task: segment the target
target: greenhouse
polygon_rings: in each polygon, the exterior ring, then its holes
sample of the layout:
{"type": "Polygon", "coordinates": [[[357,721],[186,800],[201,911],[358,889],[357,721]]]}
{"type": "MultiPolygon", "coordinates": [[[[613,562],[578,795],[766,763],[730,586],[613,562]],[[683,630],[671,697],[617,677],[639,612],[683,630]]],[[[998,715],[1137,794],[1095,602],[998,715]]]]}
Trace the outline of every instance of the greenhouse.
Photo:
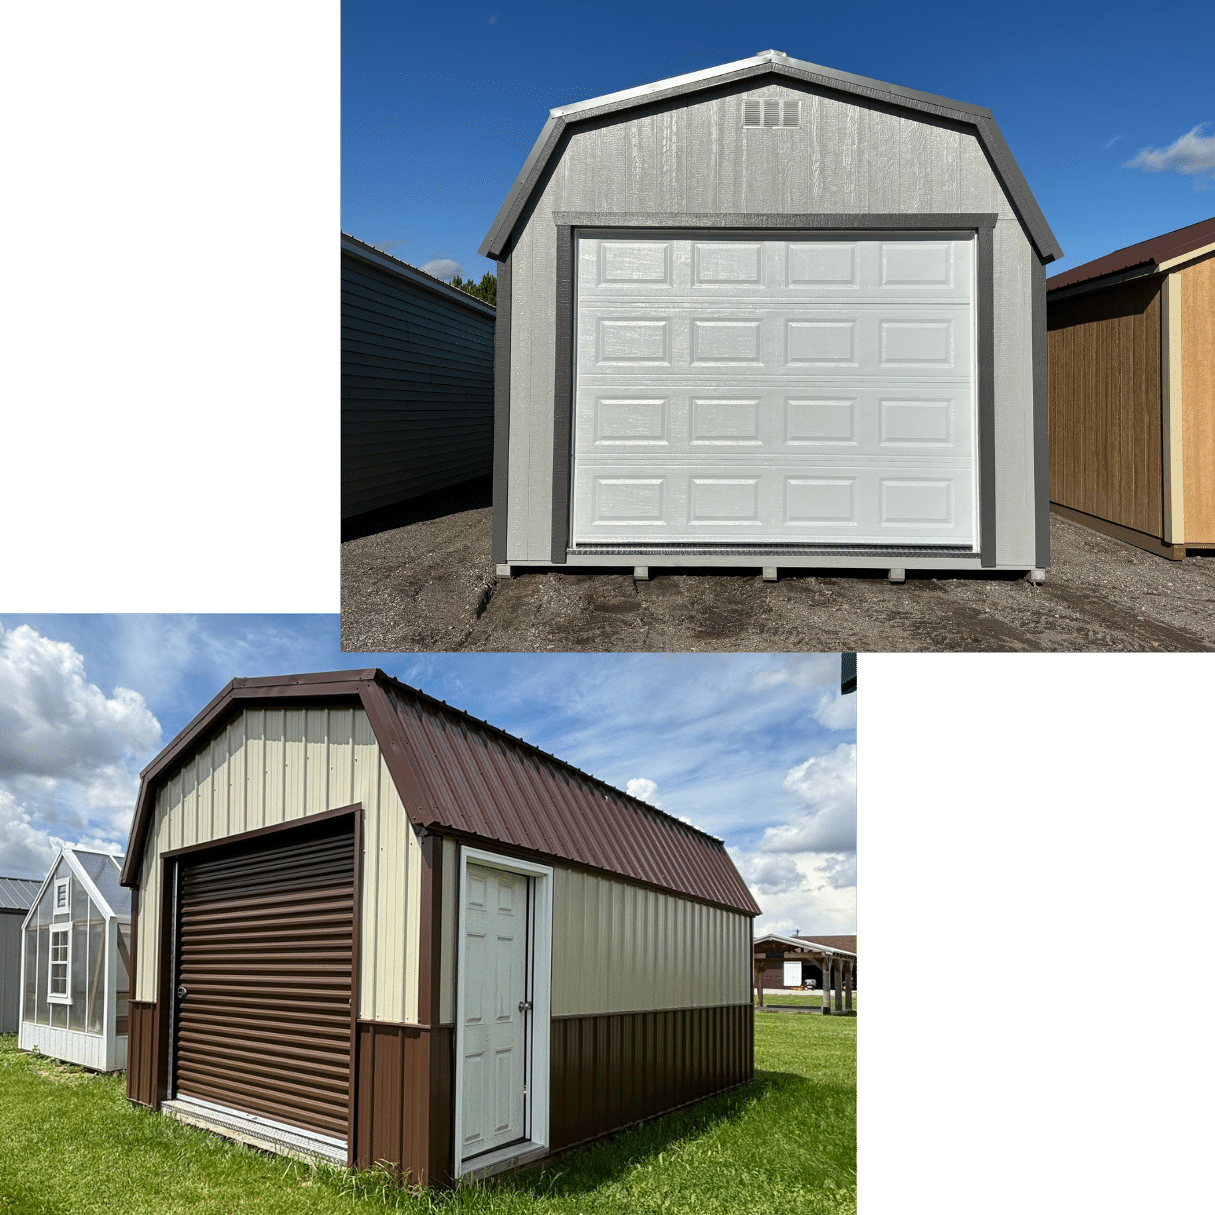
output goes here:
{"type": "Polygon", "coordinates": [[[65,846],[57,858],[23,922],[22,1011],[18,1046],[103,1072],[120,1070],[126,1067],[131,923],[131,893],[118,883],[122,857],[65,846]]]}

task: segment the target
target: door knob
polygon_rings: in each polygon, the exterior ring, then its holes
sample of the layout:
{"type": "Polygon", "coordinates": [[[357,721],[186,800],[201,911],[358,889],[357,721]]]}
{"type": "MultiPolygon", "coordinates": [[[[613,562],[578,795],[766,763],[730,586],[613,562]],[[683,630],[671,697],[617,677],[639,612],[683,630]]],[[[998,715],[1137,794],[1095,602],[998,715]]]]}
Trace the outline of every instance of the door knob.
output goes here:
{"type": "Polygon", "coordinates": [[[176,994],[179,999],[183,999],[188,995],[186,986],[178,986],[176,994]]]}
{"type": "Polygon", "coordinates": [[[525,1000],[519,1002],[518,1008],[521,1012],[532,1011],[532,1002],[525,1000]]]}

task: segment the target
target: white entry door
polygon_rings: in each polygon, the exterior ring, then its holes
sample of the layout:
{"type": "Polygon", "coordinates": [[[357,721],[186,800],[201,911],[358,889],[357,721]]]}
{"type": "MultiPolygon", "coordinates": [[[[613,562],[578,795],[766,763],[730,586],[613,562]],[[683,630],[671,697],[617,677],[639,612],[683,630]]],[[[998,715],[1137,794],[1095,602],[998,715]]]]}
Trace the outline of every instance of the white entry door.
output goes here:
{"type": "Polygon", "coordinates": [[[932,545],[977,549],[973,308],[974,241],[951,234],[848,234],[812,239],[765,239],[770,234],[720,233],[682,239],[580,237],[578,242],[572,526],[573,545],[701,544],[932,545]]]}
{"type": "Polygon", "coordinates": [[[524,1139],[526,1132],[525,1084],[526,1066],[526,1013],[521,1007],[527,996],[528,878],[524,875],[470,863],[467,868],[465,905],[463,909],[464,990],[463,995],[461,1156],[465,1160],[524,1139]]]}

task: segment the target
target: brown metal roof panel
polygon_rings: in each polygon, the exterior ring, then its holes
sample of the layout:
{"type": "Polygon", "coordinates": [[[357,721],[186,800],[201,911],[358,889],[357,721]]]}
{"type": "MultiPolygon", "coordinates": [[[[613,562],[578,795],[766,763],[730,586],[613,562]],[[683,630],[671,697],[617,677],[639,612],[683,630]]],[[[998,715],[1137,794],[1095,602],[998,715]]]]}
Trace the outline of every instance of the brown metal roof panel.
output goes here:
{"type": "Polygon", "coordinates": [[[1215,216],[1184,227],[1117,250],[1052,277],[1046,283],[1048,292],[1136,267],[1156,265],[1215,242],[1215,216]]]}

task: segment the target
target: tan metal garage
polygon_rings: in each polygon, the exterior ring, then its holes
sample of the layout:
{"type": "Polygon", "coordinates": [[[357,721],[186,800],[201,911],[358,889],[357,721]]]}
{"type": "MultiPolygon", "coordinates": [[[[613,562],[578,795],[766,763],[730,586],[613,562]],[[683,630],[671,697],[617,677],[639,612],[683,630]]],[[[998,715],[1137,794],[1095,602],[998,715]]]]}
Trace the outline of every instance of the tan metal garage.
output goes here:
{"type": "Polygon", "coordinates": [[[134,978],[128,1094],[132,1100],[263,1148],[361,1165],[386,1161],[418,1184],[444,1183],[512,1168],[745,1081],[752,1075],[751,922],[759,910],[719,841],[533,747],[373,670],[232,681],[144,771],[123,880],[133,891],[134,978]]]}

